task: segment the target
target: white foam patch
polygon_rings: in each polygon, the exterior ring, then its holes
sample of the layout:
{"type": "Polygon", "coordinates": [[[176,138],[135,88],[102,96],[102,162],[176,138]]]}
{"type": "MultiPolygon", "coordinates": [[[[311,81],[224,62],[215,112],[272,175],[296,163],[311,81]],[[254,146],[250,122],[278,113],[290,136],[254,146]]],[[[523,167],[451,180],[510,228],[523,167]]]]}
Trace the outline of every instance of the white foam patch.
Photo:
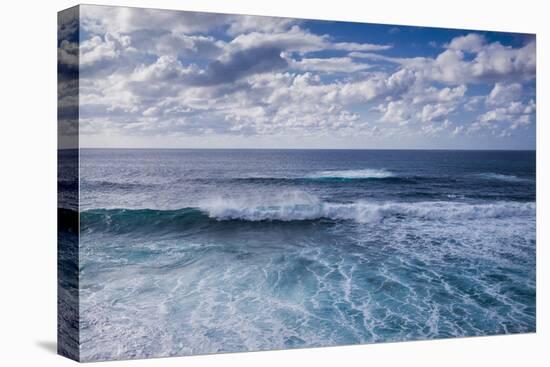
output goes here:
{"type": "Polygon", "coordinates": [[[199,208],[205,212],[212,218],[223,220],[239,219],[252,221],[273,220],[289,221],[296,220],[308,220],[320,218],[321,214],[320,210],[324,204],[315,196],[301,191],[287,191],[276,194],[267,196],[225,197],[216,197],[206,200],[199,204],[199,208]]]}
{"type": "Polygon", "coordinates": [[[513,175],[509,175],[494,173],[483,173],[476,176],[489,180],[494,180],[510,182],[523,182],[530,181],[527,179],[518,177],[513,175]]]}
{"type": "Polygon", "coordinates": [[[396,176],[391,172],[384,169],[360,169],[358,170],[345,170],[323,171],[315,173],[309,176],[309,178],[326,178],[349,179],[387,178],[396,176]]]}
{"type": "Polygon", "coordinates": [[[534,202],[522,203],[518,202],[470,203],[441,201],[435,202],[394,202],[380,203],[364,201],[359,201],[352,203],[338,203],[324,202],[314,195],[299,191],[291,191],[268,197],[225,198],[220,197],[211,199],[200,204],[200,208],[210,217],[220,220],[264,221],[268,220],[281,221],[291,221],[325,219],[336,220],[351,220],[361,223],[379,222],[387,218],[413,218],[431,220],[471,220],[487,218],[503,218],[534,215],[536,207],[534,202]]]}

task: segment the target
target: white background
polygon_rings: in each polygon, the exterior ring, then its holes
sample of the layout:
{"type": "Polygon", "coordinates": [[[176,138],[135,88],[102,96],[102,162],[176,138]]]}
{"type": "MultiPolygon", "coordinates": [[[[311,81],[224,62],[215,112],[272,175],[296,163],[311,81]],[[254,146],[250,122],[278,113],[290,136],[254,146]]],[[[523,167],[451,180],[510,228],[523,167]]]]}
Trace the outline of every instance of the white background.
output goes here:
{"type": "MultiPolygon", "coordinates": [[[[0,118],[0,191],[1,195],[0,218],[0,366],[63,366],[75,363],[55,355],[56,324],[56,12],[76,4],[72,1],[49,0],[40,2],[16,1],[3,1],[0,22],[0,85],[1,89],[0,118]]],[[[99,4],[119,5],[337,20],[537,33],[537,185],[537,258],[537,334],[460,339],[267,352],[245,353],[118,362],[110,363],[119,366],[276,366],[283,365],[310,366],[368,365],[445,366],[485,365],[490,366],[536,366],[549,363],[550,353],[548,270],[549,211],[548,194],[542,189],[549,186],[549,160],[547,142],[550,137],[546,123],[548,118],[549,33],[550,28],[545,1],[419,0],[337,0],[329,2],[298,0],[182,0],[112,1],[95,1],[99,4]]]]}

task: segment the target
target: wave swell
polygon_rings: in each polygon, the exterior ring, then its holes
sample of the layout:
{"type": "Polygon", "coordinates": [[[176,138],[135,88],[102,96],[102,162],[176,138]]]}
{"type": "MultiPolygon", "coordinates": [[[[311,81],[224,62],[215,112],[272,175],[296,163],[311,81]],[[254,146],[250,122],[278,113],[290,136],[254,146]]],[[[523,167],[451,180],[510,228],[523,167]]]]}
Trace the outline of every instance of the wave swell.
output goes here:
{"type": "Polygon", "coordinates": [[[306,178],[319,179],[381,179],[395,177],[395,174],[391,172],[384,169],[359,169],[355,170],[345,170],[323,171],[315,173],[306,178]]]}
{"type": "Polygon", "coordinates": [[[514,175],[509,175],[494,173],[482,173],[484,174],[480,174],[477,176],[483,179],[509,182],[515,183],[531,181],[529,179],[518,177],[514,175]]]}
{"type": "Polygon", "coordinates": [[[536,207],[534,202],[513,202],[469,203],[445,201],[407,202],[395,202],[379,203],[364,201],[341,203],[321,201],[315,196],[303,193],[287,193],[277,198],[257,200],[247,199],[232,199],[216,198],[202,203],[197,207],[191,207],[175,210],[131,209],[97,209],[81,212],[81,228],[85,231],[105,231],[121,233],[137,231],[171,232],[175,230],[184,230],[200,226],[206,228],[211,225],[232,221],[247,222],[264,222],[337,221],[350,221],[361,224],[380,223],[390,220],[420,220],[446,222],[461,221],[462,226],[464,221],[473,220],[513,218],[534,218],[536,207]]]}
{"type": "Polygon", "coordinates": [[[365,201],[361,201],[350,203],[338,203],[324,202],[311,198],[309,202],[299,200],[276,204],[255,205],[249,202],[243,202],[236,200],[216,200],[200,207],[210,218],[220,220],[269,221],[296,221],[326,219],[331,220],[352,220],[359,223],[366,223],[379,222],[387,218],[411,218],[431,220],[472,220],[488,218],[502,218],[534,215],[535,203],[502,202],[473,204],[457,202],[440,201],[432,202],[417,202],[411,203],[401,202],[376,203],[365,201]]]}

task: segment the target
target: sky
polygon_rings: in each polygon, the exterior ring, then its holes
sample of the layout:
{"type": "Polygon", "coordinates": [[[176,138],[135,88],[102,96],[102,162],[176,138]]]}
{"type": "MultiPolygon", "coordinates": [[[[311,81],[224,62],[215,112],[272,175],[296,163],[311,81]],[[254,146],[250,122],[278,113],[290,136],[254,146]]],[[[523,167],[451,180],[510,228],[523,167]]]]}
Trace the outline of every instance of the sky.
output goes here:
{"type": "Polygon", "coordinates": [[[524,34],[250,16],[85,5],[80,7],[79,40],[69,38],[58,45],[59,64],[77,64],[79,69],[79,132],[81,147],[198,148],[457,149],[535,149],[536,79],[535,36],[524,34]]]}

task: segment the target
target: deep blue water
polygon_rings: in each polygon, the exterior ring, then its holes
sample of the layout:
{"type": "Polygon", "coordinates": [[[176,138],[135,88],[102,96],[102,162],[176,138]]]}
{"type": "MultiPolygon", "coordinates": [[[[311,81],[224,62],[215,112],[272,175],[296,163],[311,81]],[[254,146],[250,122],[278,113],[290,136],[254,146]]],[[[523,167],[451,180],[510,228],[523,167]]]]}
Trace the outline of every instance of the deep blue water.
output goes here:
{"type": "Polygon", "coordinates": [[[489,151],[352,151],[324,150],[83,150],[80,157],[80,187],[81,215],[80,270],[81,354],[83,360],[127,358],[257,350],[525,332],[535,331],[535,152],[489,151]]]}

